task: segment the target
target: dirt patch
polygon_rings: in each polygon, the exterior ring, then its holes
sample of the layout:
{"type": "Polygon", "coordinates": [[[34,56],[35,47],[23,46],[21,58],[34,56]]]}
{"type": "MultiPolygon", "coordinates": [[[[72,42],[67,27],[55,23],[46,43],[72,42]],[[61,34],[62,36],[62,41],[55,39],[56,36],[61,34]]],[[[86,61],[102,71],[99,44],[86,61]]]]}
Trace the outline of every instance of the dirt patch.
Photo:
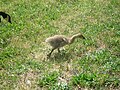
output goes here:
{"type": "Polygon", "coordinates": [[[20,76],[20,81],[19,79],[18,84],[16,90],[31,90],[37,88],[38,88],[36,82],[36,80],[38,76],[37,72],[36,72],[32,70],[29,71],[21,75],[20,76]]]}

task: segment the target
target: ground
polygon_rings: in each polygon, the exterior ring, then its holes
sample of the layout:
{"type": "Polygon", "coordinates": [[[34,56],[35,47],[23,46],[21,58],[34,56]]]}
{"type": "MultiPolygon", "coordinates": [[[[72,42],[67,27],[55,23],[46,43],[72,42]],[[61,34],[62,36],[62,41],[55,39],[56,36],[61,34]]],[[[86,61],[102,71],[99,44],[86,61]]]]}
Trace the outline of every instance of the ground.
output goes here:
{"type": "Polygon", "coordinates": [[[74,90],[72,89],[79,90],[77,89],[86,90],[119,90],[120,88],[120,27],[120,1],[118,0],[16,0],[18,1],[12,0],[0,0],[0,11],[4,11],[10,15],[12,19],[12,25],[6,21],[1,17],[2,21],[0,24],[0,90],[74,90]],[[57,50],[54,52],[50,58],[47,58],[47,54],[51,51],[51,46],[44,41],[48,37],[58,34],[69,36],[76,34],[77,33],[81,33],[85,36],[86,40],[80,39],[76,39],[74,43],[70,45],[68,45],[61,49],[61,53],[58,53],[57,50]]]}

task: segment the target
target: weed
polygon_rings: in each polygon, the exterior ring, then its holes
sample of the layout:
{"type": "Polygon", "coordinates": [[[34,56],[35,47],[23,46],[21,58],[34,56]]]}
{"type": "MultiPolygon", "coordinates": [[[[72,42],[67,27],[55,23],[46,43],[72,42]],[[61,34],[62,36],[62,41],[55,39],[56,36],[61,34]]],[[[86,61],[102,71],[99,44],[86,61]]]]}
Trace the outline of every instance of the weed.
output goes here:
{"type": "Polygon", "coordinates": [[[58,74],[57,72],[52,72],[52,73],[44,75],[43,76],[39,81],[39,84],[41,87],[55,84],[57,82],[58,74]]]}

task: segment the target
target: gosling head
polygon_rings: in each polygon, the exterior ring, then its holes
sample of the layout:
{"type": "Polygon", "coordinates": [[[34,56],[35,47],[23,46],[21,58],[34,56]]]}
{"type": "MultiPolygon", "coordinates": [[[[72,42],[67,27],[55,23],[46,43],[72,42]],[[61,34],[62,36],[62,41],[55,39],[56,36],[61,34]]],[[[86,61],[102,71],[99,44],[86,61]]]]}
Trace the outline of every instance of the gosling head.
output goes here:
{"type": "Polygon", "coordinates": [[[77,38],[80,38],[85,39],[85,37],[80,33],[79,33],[75,35],[72,35],[77,38]]]}
{"type": "Polygon", "coordinates": [[[69,40],[69,44],[72,44],[76,38],[81,38],[85,39],[85,37],[80,33],[73,35],[69,40]]]}

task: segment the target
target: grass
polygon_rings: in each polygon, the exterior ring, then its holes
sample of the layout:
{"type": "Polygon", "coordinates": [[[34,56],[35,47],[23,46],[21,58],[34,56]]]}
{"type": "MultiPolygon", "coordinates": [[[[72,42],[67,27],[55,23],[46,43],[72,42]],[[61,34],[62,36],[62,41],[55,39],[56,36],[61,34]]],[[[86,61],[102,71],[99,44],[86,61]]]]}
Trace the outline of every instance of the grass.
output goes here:
{"type": "Polygon", "coordinates": [[[80,89],[107,90],[115,90],[120,88],[120,46],[119,48],[120,42],[120,7],[119,9],[120,1],[118,0],[51,0],[40,0],[42,1],[34,0],[16,0],[18,1],[12,0],[0,0],[0,6],[1,4],[0,10],[9,13],[12,19],[12,24],[10,24],[4,20],[0,23],[0,90],[12,90],[16,89],[21,90],[71,90],[75,89],[76,90],[80,89]],[[86,40],[78,39],[72,44],[69,46],[64,46],[65,50],[61,50],[61,53],[54,52],[50,58],[47,58],[47,53],[49,53],[51,49],[49,45],[44,42],[47,37],[57,34],[62,34],[68,36],[78,33],[81,32],[86,38],[86,40]]]}

